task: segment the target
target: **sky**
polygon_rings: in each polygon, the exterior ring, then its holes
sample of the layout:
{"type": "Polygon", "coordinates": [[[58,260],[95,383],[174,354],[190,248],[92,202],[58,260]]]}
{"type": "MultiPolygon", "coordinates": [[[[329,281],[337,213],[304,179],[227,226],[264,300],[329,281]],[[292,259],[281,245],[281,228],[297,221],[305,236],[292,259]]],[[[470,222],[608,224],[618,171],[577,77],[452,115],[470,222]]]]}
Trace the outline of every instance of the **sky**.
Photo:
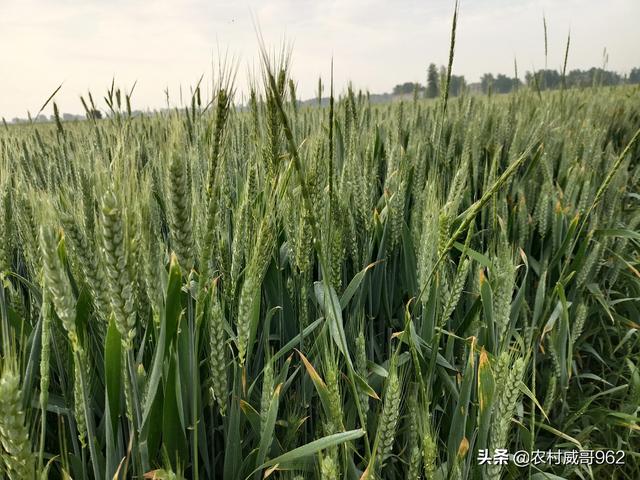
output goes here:
{"type": "MultiPolygon", "coordinates": [[[[165,108],[167,90],[171,107],[189,97],[189,90],[202,75],[205,94],[217,76],[219,59],[227,55],[237,67],[237,101],[242,101],[252,77],[258,77],[260,70],[257,24],[268,48],[278,49],[284,42],[291,47],[291,73],[297,85],[299,99],[315,97],[319,77],[328,82],[333,57],[335,90],[339,93],[351,81],[356,88],[378,93],[391,91],[394,85],[408,81],[425,82],[428,63],[447,63],[453,0],[227,0],[0,0],[0,116],[10,119],[36,113],[59,84],[63,85],[54,98],[61,112],[83,113],[80,97],[90,90],[96,100],[103,98],[112,81],[126,92],[136,83],[132,101],[134,110],[165,108]]],[[[640,65],[640,0],[461,0],[453,73],[465,76],[468,82],[478,81],[483,72],[513,74],[515,58],[520,73],[545,67],[543,14],[548,25],[548,67],[561,69],[567,37],[571,33],[568,69],[603,66],[603,48],[608,52],[607,68],[623,73],[640,65]]],[[[107,109],[102,99],[98,107],[107,109]]],[[[43,113],[51,114],[50,105],[43,113]]]]}

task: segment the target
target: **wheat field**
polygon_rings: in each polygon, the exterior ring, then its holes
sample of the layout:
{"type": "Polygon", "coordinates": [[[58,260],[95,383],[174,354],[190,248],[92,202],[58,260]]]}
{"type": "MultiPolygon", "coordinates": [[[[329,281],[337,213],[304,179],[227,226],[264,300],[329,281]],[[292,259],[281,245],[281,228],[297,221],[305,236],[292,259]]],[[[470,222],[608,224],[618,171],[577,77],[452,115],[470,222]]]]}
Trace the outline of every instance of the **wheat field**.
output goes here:
{"type": "Polygon", "coordinates": [[[112,86],[107,95],[108,119],[0,127],[0,317],[0,475],[12,479],[48,478],[359,479],[640,478],[640,323],[640,98],[638,86],[540,92],[524,87],[509,95],[442,97],[372,105],[367,94],[350,88],[324,106],[299,104],[286,60],[275,62],[265,56],[263,75],[241,109],[230,73],[219,75],[211,100],[196,86],[188,106],[154,115],[132,116],[129,96],[112,86]],[[617,450],[624,454],[624,465],[480,464],[478,452],[498,450],[617,450]]]}

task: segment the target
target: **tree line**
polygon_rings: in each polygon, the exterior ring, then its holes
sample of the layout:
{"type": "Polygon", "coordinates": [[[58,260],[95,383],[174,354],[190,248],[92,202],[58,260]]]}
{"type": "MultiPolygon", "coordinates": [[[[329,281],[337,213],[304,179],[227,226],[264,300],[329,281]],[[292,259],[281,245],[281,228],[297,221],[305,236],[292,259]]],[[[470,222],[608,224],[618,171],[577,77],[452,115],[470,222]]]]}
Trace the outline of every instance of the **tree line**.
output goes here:
{"type": "MultiPolygon", "coordinates": [[[[542,91],[563,88],[582,88],[596,85],[611,86],[626,84],[640,84],[640,67],[633,68],[628,75],[622,75],[616,72],[600,68],[593,67],[587,70],[575,69],[564,74],[554,69],[545,69],[533,72],[526,71],[524,78],[524,82],[517,77],[509,77],[508,75],[487,73],[483,74],[479,82],[468,84],[464,76],[452,75],[450,79],[449,92],[450,96],[457,96],[465,90],[479,91],[485,94],[498,93],[509,93],[524,85],[542,91]]],[[[428,98],[435,98],[439,96],[446,79],[446,70],[444,66],[438,67],[432,62],[428,67],[427,72],[426,85],[414,82],[407,82],[394,86],[392,93],[396,95],[414,94],[428,98]]]]}

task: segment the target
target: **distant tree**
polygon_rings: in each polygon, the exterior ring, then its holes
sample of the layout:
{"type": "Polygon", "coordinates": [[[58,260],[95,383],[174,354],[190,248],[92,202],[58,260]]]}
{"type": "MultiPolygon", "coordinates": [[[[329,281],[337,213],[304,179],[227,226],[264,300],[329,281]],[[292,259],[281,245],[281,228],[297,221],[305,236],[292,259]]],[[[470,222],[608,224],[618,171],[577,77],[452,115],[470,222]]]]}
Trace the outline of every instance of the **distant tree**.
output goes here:
{"type": "Polygon", "coordinates": [[[640,68],[637,67],[632,69],[629,75],[628,80],[629,83],[636,84],[640,83],[640,68]]]}
{"type": "Polygon", "coordinates": [[[88,118],[91,119],[99,120],[102,119],[102,113],[100,110],[96,109],[92,109],[88,111],[88,118]]]}
{"type": "Polygon", "coordinates": [[[493,82],[493,88],[496,93],[506,93],[510,92],[511,88],[511,82],[509,78],[503,74],[498,74],[493,82]]]}
{"type": "Polygon", "coordinates": [[[527,71],[524,76],[525,84],[528,86],[533,87],[534,83],[534,77],[532,72],[527,71]]]}
{"type": "Polygon", "coordinates": [[[404,82],[406,83],[396,85],[393,89],[393,95],[413,94],[416,89],[419,91],[424,90],[424,87],[418,83],[410,82],[404,82]]]}
{"type": "Polygon", "coordinates": [[[492,74],[490,73],[485,73],[481,78],[481,88],[482,92],[486,94],[491,92],[492,90],[493,92],[493,85],[495,80],[492,74]]]}
{"type": "Polygon", "coordinates": [[[497,93],[508,93],[512,91],[517,87],[519,83],[519,79],[509,77],[503,74],[498,74],[493,81],[493,90],[497,93]]]}
{"type": "Polygon", "coordinates": [[[435,98],[439,96],[440,89],[439,86],[439,77],[437,68],[435,64],[431,63],[428,68],[427,79],[427,83],[426,94],[427,98],[435,98]]]}
{"type": "Polygon", "coordinates": [[[540,90],[555,89],[560,87],[561,83],[561,74],[557,70],[553,69],[544,69],[535,73],[538,85],[540,90]]]}
{"type": "MultiPolygon", "coordinates": [[[[577,69],[569,72],[566,77],[566,85],[569,87],[576,87],[580,88],[589,87],[595,85],[605,85],[609,86],[616,85],[623,83],[623,77],[616,72],[605,70],[606,69],[592,67],[588,70],[581,70],[577,69]]],[[[632,83],[630,78],[627,80],[632,83]]]]}
{"type": "Polygon", "coordinates": [[[566,84],[571,87],[587,87],[593,85],[593,80],[592,76],[593,72],[585,71],[579,69],[575,69],[568,72],[566,80],[566,84]]]}
{"type": "Polygon", "coordinates": [[[595,70],[595,79],[598,84],[608,86],[618,85],[622,83],[622,77],[618,73],[598,68],[599,69],[592,69],[595,70]]]}
{"type": "Polygon", "coordinates": [[[461,94],[466,87],[466,81],[464,76],[460,76],[452,75],[450,80],[449,93],[452,96],[457,96],[461,94]]]}

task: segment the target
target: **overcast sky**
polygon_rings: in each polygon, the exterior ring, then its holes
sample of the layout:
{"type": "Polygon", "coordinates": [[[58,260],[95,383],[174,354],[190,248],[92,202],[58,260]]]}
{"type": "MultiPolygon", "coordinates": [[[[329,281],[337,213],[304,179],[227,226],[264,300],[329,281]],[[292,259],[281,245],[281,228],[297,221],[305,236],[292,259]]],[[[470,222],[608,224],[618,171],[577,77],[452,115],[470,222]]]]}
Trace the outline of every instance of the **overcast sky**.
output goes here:
{"type": "MultiPolygon", "coordinates": [[[[252,18],[259,23],[267,46],[278,47],[284,38],[292,44],[292,71],[301,98],[310,98],[316,93],[318,76],[328,79],[333,55],[336,89],[340,92],[350,79],[356,87],[376,92],[390,91],[395,84],[410,81],[424,82],[428,63],[444,64],[447,60],[453,1],[447,0],[269,0],[262,1],[180,0],[0,0],[0,117],[25,117],[28,109],[33,115],[61,82],[63,86],[55,98],[62,112],[82,113],[79,96],[89,91],[101,99],[113,79],[125,91],[137,80],[132,106],[139,109],[164,107],[167,87],[173,105],[179,103],[180,85],[185,93],[203,73],[210,83],[212,60],[217,61],[219,51],[229,53],[238,59],[238,90],[246,91],[248,72],[257,66],[258,43],[252,18]]],[[[561,68],[567,33],[572,30],[568,69],[601,66],[605,46],[609,55],[608,68],[624,73],[640,63],[640,0],[462,0],[453,73],[465,75],[468,82],[477,81],[483,72],[512,74],[515,57],[521,77],[525,71],[544,67],[543,13],[547,18],[549,37],[549,68],[561,68]]]]}

